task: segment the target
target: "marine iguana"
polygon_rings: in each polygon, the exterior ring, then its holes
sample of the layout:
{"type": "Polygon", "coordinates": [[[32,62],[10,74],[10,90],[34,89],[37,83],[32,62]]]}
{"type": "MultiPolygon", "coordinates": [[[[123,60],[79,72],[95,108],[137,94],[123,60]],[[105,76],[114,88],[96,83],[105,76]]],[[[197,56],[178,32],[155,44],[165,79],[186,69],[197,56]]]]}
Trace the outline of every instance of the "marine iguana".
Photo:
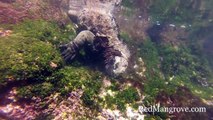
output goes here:
{"type": "Polygon", "coordinates": [[[120,40],[119,39],[119,35],[118,28],[112,13],[115,6],[119,4],[122,0],[70,0],[69,3],[69,9],[68,14],[73,22],[77,24],[79,26],[83,26],[87,29],[82,31],[76,36],[76,38],[69,43],[61,46],[62,50],[62,56],[63,56],[65,60],[72,60],[76,55],[80,49],[86,45],[90,44],[90,45],[94,50],[98,51],[102,51],[103,56],[105,65],[105,69],[108,74],[115,76],[125,72],[128,66],[128,60],[130,56],[130,54],[129,50],[125,44],[120,40]]]}

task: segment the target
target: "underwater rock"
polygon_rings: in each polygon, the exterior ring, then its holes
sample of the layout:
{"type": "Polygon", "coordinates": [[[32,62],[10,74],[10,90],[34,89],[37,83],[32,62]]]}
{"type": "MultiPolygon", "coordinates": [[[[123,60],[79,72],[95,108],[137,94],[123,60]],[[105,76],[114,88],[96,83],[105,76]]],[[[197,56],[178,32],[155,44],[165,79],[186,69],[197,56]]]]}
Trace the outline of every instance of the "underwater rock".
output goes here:
{"type": "Polygon", "coordinates": [[[11,36],[9,35],[13,32],[10,30],[1,30],[1,27],[0,30],[0,37],[2,37],[11,36]]]}

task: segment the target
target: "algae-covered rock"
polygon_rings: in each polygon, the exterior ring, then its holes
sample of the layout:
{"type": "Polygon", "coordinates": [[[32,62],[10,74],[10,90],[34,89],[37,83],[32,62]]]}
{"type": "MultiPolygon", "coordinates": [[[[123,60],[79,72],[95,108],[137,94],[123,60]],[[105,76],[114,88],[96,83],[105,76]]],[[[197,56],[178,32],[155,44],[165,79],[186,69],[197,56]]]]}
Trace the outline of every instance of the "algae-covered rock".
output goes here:
{"type": "Polygon", "coordinates": [[[8,37],[4,37],[0,38],[0,72],[0,84],[3,85],[10,81],[24,80],[29,79],[37,79],[35,80],[41,79],[46,75],[51,73],[55,68],[51,67],[50,64],[52,62],[58,65],[61,65],[61,59],[60,55],[56,49],[50,43],[46,43],[38,40],[34,38],[25,37],[14,35],[12,35],[8,37]]]}
{"type": "Polygon", "coordinates": [[[65,25],[59,26],[56,22],[40,20],[25,20],[24,22],[17,24],[11,25],[0,25],[3,30],[10,29],[11,33],[7,36],[0,36],[0,72],[1,78],[0,80],[2,85],[7,83],[9,81],[21,80],[32,79],[36,80],[40,79],[44,79],[44,76],[48,76],[55,69],[61,65],[62,61],[61,57],[55,46],[62,42],[71,39],[75,34],[72,24],[65,25]]]}
{"type": "Polygon", "coordinates": [[[55,22],[51,21],[37,20],[25,20],[25,21],[16,25],[13,25],[12,27],[15,33],[24,37],[28,37],[35,38],[42,41],[49,42],[55,45],[57,45],[61,43],[61,42],[65,42],[69,41],[69,40],[74,38],[75,34],[75,31],[72,24],[71,23],[66,25],[60,25],[55,22]]]}
{"type": "Polygon", "coordinates": [[[65,95],[73,90],[79,89],[95,91],[93,92],[96,93],[99,91],[101,84],[101,75],[99,72],[93,71],[90,69],[86,67],[73,67],[69,66],[71,67],[66,67],[54,73],[52,77],[50,77],[48,81],[49,81],[56,86],[57,86],[57,89],[60,93],[65,94],[65,95]]]}
{"type": "Polygon", "coordinates": [[[30,84],[26,86],[19,87],[18,90],[18,96],[21,98],[27,98],[31,99],[34,96],[42,98],[46,97],[56,92],[63,96],[68,96],[70,92],[81,89],[79,90],[88,91],[85,93],[89,93],[88,92],[93,96],[97,95],[101,86],[101,78],[102,78],[100,73],[95,71],[90,71],[92,70],[86,67],[73,67],[69,66],[62,68],[53,72],[51,75],[44,77],[43,82],[38,83],[34,84],[30,84]]]}

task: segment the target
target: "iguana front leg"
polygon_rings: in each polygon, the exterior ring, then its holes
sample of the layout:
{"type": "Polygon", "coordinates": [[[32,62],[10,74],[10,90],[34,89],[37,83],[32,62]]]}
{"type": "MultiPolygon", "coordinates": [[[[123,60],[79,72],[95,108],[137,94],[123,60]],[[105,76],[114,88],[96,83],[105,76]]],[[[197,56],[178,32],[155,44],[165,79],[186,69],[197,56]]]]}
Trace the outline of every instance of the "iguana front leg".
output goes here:
{"type": "Polygon", "coordinates": [[[89,44],[93,44],[94,39],[95,41],[95,36],[92,32],[88,30],[83,30],[85,31],[80,32],[76,37],[74,40],[67,44],[63,45],[60,46],[60,49],[62,53],[61,53],[65,61],[71,60],[75,57],[78,52],[84,45],[89,44]]]}

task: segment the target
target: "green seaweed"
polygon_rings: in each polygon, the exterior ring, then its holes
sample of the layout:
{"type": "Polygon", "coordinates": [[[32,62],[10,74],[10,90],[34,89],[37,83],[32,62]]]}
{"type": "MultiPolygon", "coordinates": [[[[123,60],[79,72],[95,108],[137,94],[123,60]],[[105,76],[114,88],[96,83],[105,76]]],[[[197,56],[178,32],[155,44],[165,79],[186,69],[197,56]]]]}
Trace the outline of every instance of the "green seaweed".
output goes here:
{"type": "Polygon", "coordinates": [[[14,35],[10,35],[12,36],[1,38],[0,41],[0,47],[1,45],[0,52],[1,56],[0,57],[0,62],[1,80],[3,84],[8,82],[9,81],[23,80],[32,79],[37,79],[37,80],[41,79],[48,74],[49,74],[55,70],[55,68],[50,67],[50,62],[53,62],[59,66],[62,65],[62,60],[59,53],[58,52],[51,44],[36,40],[35,38],[30,38],[14,35]]]}
{"type": "Polygon", "coordinates": [[[75,32],[71,23],[63,26],[59,26],[56,22],[47,21],[43,20],[26,20],[20,24],[0,25],[5,29],[10,29],[14,32],[12,34],[6,37],[1,37],[0,40],[0,73],[0,85],[5,87],[11,82],[20,81],[20,85],[17,85],[18,89],[18,94],[19,98],[31,98],[34,96],[43,98],[55,92],[59,92],[63,93],[68,92],[73,88],[82,85],[82,81],[76,82],[78,80],[77,76],[73,73],[73,77],[77,80],[70,82],[70,89],[64,88],[65,84],[68,84],[65,76],[70,74],[63,73],[63,69],[57,70],[63,67],[63,62],[60,54],[56,46],[60,43],[67,42],[75,36],[75,32]],[[51,81],[54,77],[58,78],[55,83],[51,81]],[[64,77],[59,79],[58,76],[54,76],[57,74],[64,77]],[[50,65],[54,63],[54,66],[50,65]],[[56,85],[59,84],[59,87],[56,85]]]}
{"type": "Polygon", "coordinates": [[[171,80],[171,84],[180,85],[182,84],[183,85],[189,88],[192,92],[201,97],[207,99],[211,98],[210,91],[212,91],[212,87],[205,87],[205,85],[203,85],[206,80],[207,84],[211,84],[212,82],[210,74],[211,72],[209,68],[208,70],[208,63],[204,61],[206,60],[203,58],[192,54],[190,49],[183,46],[176,50],[176,49],[167,46],[165,50],[165,46],[162,48],[161,46],[161,54],[164,55],[164,56],[161,68],[165,75],[166,79],[171,79],[172,75],[174,79],[175,80],[171,80]],[[202,91],[201,94],[199,94],[193,91],[202,91]],[[206,96],[203,95],[208,95],[206,96]]]}
{"type": "Polygon", "coordinates": [[[37,20],[25,20],[25,21],[16,25],[13,25],[13,29],[16,34],[20,34],[21,36],[26,37],[35,38],[42,41],[49,42],[55,45],[57,45],[61,43],[67,42],[74,38],[76,34],[72,24],[68,24],[66,25],[60,26],[55,22],[51,21],[37,20]]]}
{"type": "MultiPolygon", "coordinates": [[[[137,89],[136,89],[133,87],[130,86],[128,87],[123,90],[119,90],[111,89],[114,93],[115,91],[115,95],[111,96],[109,94],[104,97],[105,100],[103,101],[107,108],[115,109],[116,108],[122,111],[125,111],[126,109],[126,104],[136,104],[134,103],[140,99],[137,89]]],[[[114,87],[109,87],[112,88],[114,87]]]]}
{"type": "Polygon", "coordinates": [[[99,90],[101,82],[100,77],[101,79],[101,74],[97,72],[92,72],[89,68],[83,67],[73,67],[69,66],[71,67],[66,67],[62,69],[55,73],[54,74],[49,80],[51,83],[55,84],[60,92],[65,95],[69,92],[73,90],[80,89],[81,89],[85,90],[89,88],[93,89],[93,90],[96,94],[98,90],[99,90]]]}
{"type": "Polygon", "coordinates": [[[33,97],[37,97],[44,98],[48,96],[53,92],[54,88],[53,84],[46,82],[42,82],[44,83],[39,84],[24,86],[19,88],[18,91],[18,97],[20,98],[31,99],[33,97]]]}
{"type": "Polygon", "coordinates": [[[211,99],[211,95],[212,87],[210,86],[206,87],[203,84],[207,82],[207,85],[211,85],[212,81],[210,73],[212,72],[208,68],[208,64],[203,58],[198,55],[194,55],[191,50],[191,49],[183,45],[177,47],[179,48],[168,45],[162,44],[158,44],[158,45],[151,41],[152,40],[146,39],[143,43],[140,48],[141,48],[140,54],[137,54],[142,58],[144,62],[146,67],[146,71],[145,73],[146,77],[144,82],[144,87],[143,91],[144,91],[146,97],[145,97],[144,101],[146,105],[151,105],[155,102],[155,98],[159,93],[163,91],[170,95],[174,93],[178,87],[183,85],[191,90],[193,94],[202,98],[207,99],[211,99]]]}
{"type": "Polygon", "coordinates": [[[84,97],[82,98],[85,103],[85,104],[90,103],[89,97],[90,98],[93,94],[94,96],[98,93],[101,86],[101,74],[97,72],[91,72],[89,68],[83,67],[65,67],[61,69],[57,71],[56,71],[51,75],[44,78],[44,82],[40,83],[37,83],[33,84],[18,88],[18,94],[20,98],[26,98],[30,99],[34,96],[43,98],[48,96],[56,92],[60,93],[62,96],[66,96],[70,94],[69,93],[78,89],[82,89],[84,92],[85,99],[84,97]]]}

